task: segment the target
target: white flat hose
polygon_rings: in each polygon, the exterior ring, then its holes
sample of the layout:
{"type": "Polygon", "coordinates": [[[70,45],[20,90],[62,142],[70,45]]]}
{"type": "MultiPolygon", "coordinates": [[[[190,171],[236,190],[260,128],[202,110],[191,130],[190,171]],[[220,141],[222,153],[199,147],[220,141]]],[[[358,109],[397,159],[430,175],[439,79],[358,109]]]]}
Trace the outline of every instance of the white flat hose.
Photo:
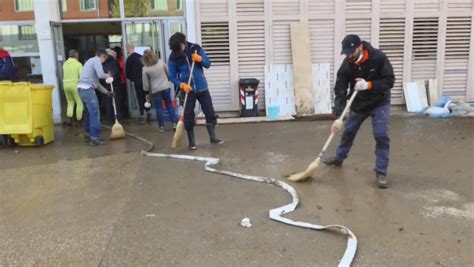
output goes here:
{"type": "Polygon", "coordinates": [[[290,194],[292,198],[292,202],[283,206],[269,210],[269,217],[273,220],[290,225],[316,230],[334,230],[344,234],[347,238],[347,245],[344,253],[338,265],[340,267],[350,266],[355,256],[357,248],[357,239],[353,232],[347,227],[340,225],[320,225],[304,222],[296,221],[283,217],[282,216],[295,210],[299,203],[299,198],[294,188],[285,182],[277,179],[265,177],[248,175],[227,171],[217,169],[212,166],[218,165],[220,160],[218,158],[184,155],[172,154],[152,153],[142,150],[141,155],[152,157],[168,158],[175,159],[196,161],[205,162],[204,166],[206,171],[219,174],[262,183],[272,184],[281,188],[290,194]]]}

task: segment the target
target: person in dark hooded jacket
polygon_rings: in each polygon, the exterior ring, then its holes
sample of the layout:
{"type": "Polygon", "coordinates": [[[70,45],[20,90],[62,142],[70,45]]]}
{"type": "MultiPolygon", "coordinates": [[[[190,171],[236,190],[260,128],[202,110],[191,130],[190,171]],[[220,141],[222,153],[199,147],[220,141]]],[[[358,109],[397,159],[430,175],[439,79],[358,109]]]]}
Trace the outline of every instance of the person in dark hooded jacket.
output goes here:
{"type": "Polygon", "coordinates": [[[170,37],[169,44],[172,53],[170,54],[168,63],[169,79],[172,81],[176,88],[180,88],[184,93],[188,94],[187,104],[184,113],[184,122],[188,137],[189,145],[189,149],[193,150],[197,149],[193,130],[195,123],[195,116],[194,109],[197,100],[201,104],[202,110],[205,116],[207,129],[210,137],[211,144],[223,144],[224,142],[216,137],[215,129],[217,121],[213,105],[206,78],[204,74],[204,68],[209,68],[212,64],[203,49],[198,45],[186,41],[186,36],[182,33],[178,32],[170,37]],[[191,65],[194,60],[195,66],[191,75],[191,65]],[[187,85],[190,74],[192,78],[191,84],[187,85]]]}
{"type": "MultiPolygon", "coordinates": [[[[335,87],[335,115],[339,116],[345,108],[347,101],[355,91],[359,91],[355,99],[350,108],[351,112],[348,117],[341,139],[341,142],[336,152],[336,156],[323,161],[326,165],[333,166],[341,166],[344,160],[347,156],[351,148],[356,135],[361,125],[368,117],[372,117],[372,123],[373,135],[376,142],[376,148],[375,152],[376,158],[375,168],[376,178],[376,183],[379,188],[386,188],[388,184],[386,176],[388,167],[390,142],[389,133],[390,103],[390,91],[395,81],[395,78],[392,66],[388,58],[381,50],[374,48],[367,42],[363,41],[356,35],[347,35],[342,42],[342,54],[346,56],[337,73],[337,77],[335,87]]],[[[332,132],[334,133],[340,130],[341,125],[334,123],[332,127],[332,132]]]]}
{"type": "MultiPolygon", "coordinates": [[[[106,60],[103,64],[103,68],[105,73],[110,73],[114,80],[112,84],[114,88],[114,92],[120,90],[121,69],[117,60],[116,59],[116,52],[111,49],[106,49],[108,56],[106,60]]],[[[113,106],[114,97],[104,97],[103,99],[105,107],[106,115],[107,122],[111,123],[111,124],[115,122],[115,118],[113,106]]],[[[122,110],[121,101],[116,100],[116,104],[117,111],[122,110]]],[[[110,91],[111,89],[110,85],[106,85],[105,81],[100,81],[106,89],[110,91]]],[[[122,94],[116,92],[115,97],[116,99],[122,94]]],[[[121,114],[117,114],[118,116],[121,114]]]]}
{"type": "Polygon", "coordinates": [[[0,47],[0,81],[8,81],[17,82],[18,80],[16,73],[16,67],[13,59],[8,52],[2,47],[0,47]]]}

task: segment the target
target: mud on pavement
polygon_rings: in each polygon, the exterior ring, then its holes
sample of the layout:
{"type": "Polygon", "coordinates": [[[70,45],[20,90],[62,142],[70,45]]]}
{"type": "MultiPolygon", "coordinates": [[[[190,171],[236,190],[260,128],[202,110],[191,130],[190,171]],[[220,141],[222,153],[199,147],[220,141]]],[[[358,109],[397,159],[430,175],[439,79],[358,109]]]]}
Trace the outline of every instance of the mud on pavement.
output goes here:
{"type": "MultiPolygon", "coordinates": [[[[335,266],[345,247],[345,238],[340,235],[291,227],[268,220],[268,210],[289,202],[288,194],[270,185],[252,183],[204,172],[200,163],[141,157],[138,152],[144,145],[130,138],[113,142],[102,148],[89,147],[69,129],[57,129],[57,142],[41,149],[27,148],[0,148],[0,265],[66,264],[81,265],[238,266],[335,266]],[[251,218],[253,227],[247,229],[239,225],[243,217],[251,218]]],[[[301,198],[300,207],[289,218],[321,224],[336,223],[346,225],[358,236],[359,246],[354,265],[415,266],[474,266],[472,255],[474,245],[473,192],[474,126],[472,119],[435,120],[410,117],[394,117],[391,122],[391,160],[389,172],[393,187],[382,191],[373,186],[374,143],[369,122],[364,123],[349,157],[342,169],[320,168],[311,181],[293,185],[301,198]]],[[[304,169],[316,155],[327,137],[329,122],[287,122],[219,126],[219,133],[227,141],[222,147],[209,146],[205,128],[196,128],[199,150],[191,153],[184,149],[180,153],[221,158],[221,169],[278,178],[295,171],[304,169]]],[[[159,134],[155,126],[123,125],[128,130],[153,140],[159,152],[170,153],[171,133],[159,134]]],[[[333,153],[337,142],[333,142],[326,155],[333,153]]]]}

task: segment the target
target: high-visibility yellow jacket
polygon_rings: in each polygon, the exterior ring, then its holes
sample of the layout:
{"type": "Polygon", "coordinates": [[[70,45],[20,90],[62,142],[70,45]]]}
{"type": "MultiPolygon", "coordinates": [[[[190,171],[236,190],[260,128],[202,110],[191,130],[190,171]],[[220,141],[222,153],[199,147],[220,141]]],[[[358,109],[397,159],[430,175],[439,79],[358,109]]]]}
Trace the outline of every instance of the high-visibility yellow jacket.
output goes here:
{"type": "Polygon", "coordinates": [[[81,63],[76,59],[72,57],[65,61],[65,62],[63,66],[63,77],[64,75],[63,82],[64,84],[68,83],[69,84],[77,84],[78,80],[79,80],[83,67],[81,63]]]}

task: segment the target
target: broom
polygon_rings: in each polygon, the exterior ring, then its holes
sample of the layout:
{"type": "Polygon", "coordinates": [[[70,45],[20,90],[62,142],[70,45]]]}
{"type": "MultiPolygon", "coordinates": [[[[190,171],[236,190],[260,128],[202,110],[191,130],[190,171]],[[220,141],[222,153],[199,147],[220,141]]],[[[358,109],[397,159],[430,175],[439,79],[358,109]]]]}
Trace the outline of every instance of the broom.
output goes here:
{"type": "MultiPolygon", "coordinates": [[[[172,145],[172,149],[176,149],[177,147],[181,145],[183,137],[184,129],[184,115],[187,103],[188,95],[188,93],[186,93],[183,106],[183,112],[180,116],[179,119],[173,138],[172,145]]],[[[191,68],[189,78],[187,84],[190,85],[191,83],[192,76],[195,63],[193,60],[191,68]]]]}
{"type": "MultiPolygon", "coordinates": [[[[304,180],[308,178],[316,171],[320,164],[321,159],[323,156],[325,152],[335,135],[335,133],[331,133],[329,137],[323,147],[317,158],[311,163],[310,164],[305,171],[293,174],[285,178],[290,181],[296,182],[304,180]]],[[[339,126],[342,126],[343,120],[343,119],[350,108],[358,92],[359,91],[354,91],[349,101],[346,105],[342,113],[338,119],[335,122],[339,124],[339,126]]]]}
{"type": "MultiPolygon", "coordinates": [[[[112,126],[110,139],[112,140],[117,139],[125,138],[126,135],[122,126],[118,121],[117,116],[116,105],[115,100],[115,96],[114,94],[112,101],[114,111],[115,121],[114,125],[112,126]]],[[[113,83],[110,83],[112,93],[113,91],[114,93],[113,83]]]]}

